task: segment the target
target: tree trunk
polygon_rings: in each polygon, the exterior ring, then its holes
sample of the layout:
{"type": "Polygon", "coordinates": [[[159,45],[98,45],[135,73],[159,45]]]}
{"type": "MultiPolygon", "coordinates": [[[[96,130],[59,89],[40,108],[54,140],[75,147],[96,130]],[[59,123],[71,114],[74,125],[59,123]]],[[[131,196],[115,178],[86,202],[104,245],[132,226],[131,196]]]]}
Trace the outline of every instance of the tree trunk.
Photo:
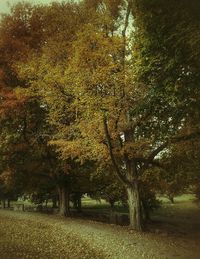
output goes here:
{"type": "Polygon", "coordinates": [[[76,211],[78,212],[82,212],[82,204],[81,200],[82,194],[80,193],[74,193],[73,197],[73,201],[74,209],[78,210],[76,211]]]}
{"type": "Polygon", "coordinates": [[[137,178],[137,171],[136,164],[132,161],[129,160],[127,163],[127,177],[131,184],[130,186],[127,186],[127,190],[128,200],[129,209],[130,227],[133,229],[138,231],[142,231],[142,217],[141,204],[141,200],[139,190],[139,186],[137,178]]]}
{"type": "Polygon", "coordinates": [[[150,221],[151,219],[150,215],[150,211],[145,201],[143,199],[142,203],[143,215],[144,221],[150,221]]]}
{"type": "Polygon", "coordinates": [[[48,205],[48,199],[46,199],[45,202],[45,206],[47,209],[48,205]]]}
{"type": "Polygon", "coordinates": [[[7,201],[3,200],[3,207],[5,210],[6,206],[6,202],[7,201]]]}
{"type": "MultiPolygon", "coordinates": [[[[127,154],[124,154],[124,157],[126,165],[126,175],[124,175],[124,174],[118,165],[115,158],[113,151],[111,138],[109,133],[107,120],[105,114],[103,119],[104,125],[104,129],[108,145],[111,160],[115,170],[116,174],[120,180],[124,185],[127,191],[129,207],[130,227],[135,230],[142,231],[142,222],[141,201],[139,191],[137,170],[137,165],[135,161],[133,159],[129,159],[127,154]]],[[[124,133],[124,140],[126,143],[130,143],[134,140],[133,136],[132,129],[130,129],[125,132],[124,133]]],[[[127,115],[127,123],[130,123],[130,117],[128,112],[127,115]]],[[[124,32],[125,33],[126,29],[124,32]]]]}
{"type": "Polygon", "coordinates": [[[173,205],[174,203],[174,196],[173,195],[169,195],[169,200],[170,200],[173,205]]]}
{"type": "Polygon", "coordinates": [[[7,208],[10,208],[10,200],[8,198],[7,203],[7,208]]]}
{"type": "Polygon", "coordinates": [[[113,224],[117,224],[117,222],[114,209],[114,203],[116,202],[111,199],[109,199],[110,209],[110,223],[113,224]]]}
{"type": "Polygon", "coordinates": [[[52,198],[52,208],[57,208],[57,198],[58,197],[54,196],[52,198]]]}
{"type": "Polygon", "coordinates": [[[58,187],[59,197],[59,214],[62,216],[66,216],[64,217],[70,216],[69,201],[70,201],[69,198],[69,193],[66,188],[67,187],[61,186],[58,187]]]}
{"type": "Polygon", "coordinates": [[[115,201],[111,199],[109,199],[109,203],[110,205],[111,211],[114,211],[114,207],[115,201]]]}
{"type": "Polygon", "coordinates": [[[138,187],[138,183],[136,181],[133,186],[127,188],[128,200],[129,208],[130,226],[133,229],[138,231],[142,231],[142,225],[141,208],[140,199],[138,187]]]}
{"type": "Polygon", "coordinates": [[[78,212],[82,212],[82,205],[81,196],[83,195],[79,194],[77,201],[77,210],[78,212]]]}

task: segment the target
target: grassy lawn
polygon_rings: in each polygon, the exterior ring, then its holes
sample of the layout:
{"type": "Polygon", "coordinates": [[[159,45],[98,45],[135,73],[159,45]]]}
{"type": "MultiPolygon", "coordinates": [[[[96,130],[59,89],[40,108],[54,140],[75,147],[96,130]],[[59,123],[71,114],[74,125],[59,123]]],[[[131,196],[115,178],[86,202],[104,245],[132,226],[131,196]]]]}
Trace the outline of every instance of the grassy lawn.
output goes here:
{"type": "MultiPolygon", "coordinates": [[[[168,208],[168,210],[173,210],[173,207],[180,208],[180,210],[182,206],[187,207],[187,206],[192,207],[188,204],[191,204],[191,202],[195,202],[196,198],[193,194],[184,194],[174,198],[174,204],[171,203],[168,198],[163,196],[159,196],[157,197],[161,202],[161,208],[155,211],[155,213],[163,213],[161,212],[166,213],[166,209],[168,208]]],[[[82,206],[83,210],[93,210],[105,212],[109,212],[110,210],[110,205],[106,200],[102,199],[97,200],[85,195],[82,199],[82,206]]],[[[25,207],[36,207],[37,205],[33,203],[28,200],[20,200],[11,202],[11,206],[15,205],[16,204],[24,204],[25,207]]],[[[128,213],[128,208],[123,206],[120,202],[116,202],[115,205],[115,211],[121,213],[128,213]]],[[[52,207],[52,203],[50,200],[48,203],[48,207],[50,208],[52,207]]],[[[71,202],[70,206],[73,207],[73,205],[71,202]]],[[[45,202],[41,205],[45,206],[45,202]]]]}
{"type": "Polygon", "coordinates": [[[85,208],[94,209],[92,208],[97,209],[105,209],[110,208],[110,207],[109,203],[105,202],[107,201],[103,199],[96,200],[91,198],[87,196],[86,196],[82,198],[82,207],[85,208]]]}
{"type": "MultiPolygon", "coordinates": [[[[174,202],[176,203],[180,203],[181,201],[181,203],[189,201],[193,201],[197,199],[196,198],[194,194],[184,194],[182,195],[177,196],[174,198],[174,202]]],[[[167,197],[162,196],[158,196],[158,199],[164,204],[171,203],[167,197]]]]}

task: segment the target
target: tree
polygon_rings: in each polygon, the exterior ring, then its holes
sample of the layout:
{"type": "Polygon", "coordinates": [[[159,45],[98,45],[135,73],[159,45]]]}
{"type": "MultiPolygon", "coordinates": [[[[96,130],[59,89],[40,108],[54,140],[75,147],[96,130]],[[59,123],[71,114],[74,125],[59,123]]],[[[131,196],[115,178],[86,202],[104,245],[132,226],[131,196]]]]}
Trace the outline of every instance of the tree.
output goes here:
{"type": "MultiPolygon", "coordinates": [[[[145,0],[137,1],[85,1],[79,4],[53,4],[47,8],[41,18],[47,25],[41,28],[43,37],[36,52],[32,49],[25,63],[22,59],[15,67],[17,75],[21,82],[26,82],[26,90],[27,96],[38,99],[40,103],[39,107],[46,111],[47,115],[45,121],[53,131],[46,133],[45,145],[50,143],[59,155],[58,170],[53,172],[58,182],[61,201],[65,201],[67,187],[68,195],[72,185],[72,179],[76,171],[86,166],[88,161],[92,161],[99,165],[112,164],[116,175],[127,192],[129,207],[131,227],[137,230],[142,230],[142,198],[147,200],[147,192],[154,195],[148,182],[142,181],[148,169],[160,165],[158,160],[159,154],[176,142],[189,140],[199,135],[199,113],[197,107],[199,95],[197,89],[199,81],[198,66],[196,62],[197,55],[193,52],[191,46],[196,46],[196,42],[190,42],[190,37],[184,36],[183,31],[188,31],[188,27],[184,28],[182,6],[186,12],[190,30],[195,33],[198,24],[195,20],[190,22],[190,14],[196,11],[185,2],[177,1],[175,7],[172,0],[169,4],[155,0],[151,2],[145,0]],[[178,30],[174,29],[176,23],[178,30]],[[179,37],[184,40],[179,41],[179,37]]],[[[53,167],[55,171],[57,163],[57,157],[53,155],[53,167]]],[[[62,210],[65,214],[66,205],[62,210]]]]}
{"type": "MultiPolygon", "coordinates": [[[[28,83],[27,78],[21,79],[18,75],[18,63],[25,64],[28,60],[29,55],[34,55],[34,53],[39,53],[41,48],[48,43],[51,47],[51,55],[57,55],[54,46],[59,41],[63,44],[60,49],[63,50],[68,46],[69,35],[71,38],[74,34],[69,25],[77,4],[53,4],[49,7],[41,6],[32,6],[28,4],[20,3],[12,8],[11,13],[2,17],[0,30],[1,36],[0,48],[1,54],[1,79],[2,83],[1,100],[1,127],[2,125],[1,136],[2,140],[1,145],[3,155],[8,150],[5,161],[5,167],[11,167],[16,176],[19,176],[22,171],[25,179],[27,174],[30,176],[28,184],[24,187],[24,191],[37,190],[38,186],[37,181],[41,179],[46,182],[51,181],[55,182],[60,196],[60,212],[62,215],[69,214],[69,189],[71,178],[66,171],[66,162],[59,161],[56,154],[52,148],[46,145],[51,136],[54,128],[48,124],[47,117],[47,108],[43,102],[39,103],[38,99],[33,96],[28,96],[23,93],[27,87],[28,83]],[[57,31],[55,39],[50,36],[57,31]],[[66,17],[69,19],[63,23],[66,17]],[[48,162],[52,166],[46,166],[48,162]],[[63,16],[59,16],[62,11],[63,16]],[[69,33],[65,34],[68,29],[69,33]]],[[[60,59],[64,56],[68,55],[66,51],[62,51],[56,58],[60,59]]],[[[79,17],[77,13],[77,22],[79,17]]]]}
{"type": "MultiPolygon", "coordinates": [[[[127,190],[129,200],[130,218],[131,225],[134,229],[141,230],[141,202],[139,189],[143,188],[140,179],[140,175],[147,169],[153,165],[159,166],[159,164],[155,159],[158,154],[171,144],[199,134],[198,130],[193,132],[185,133],[183,129],[184,120],[188,121],[184,115],[180,116],[179,111],[180,106],[174,106],[173,99],[175,95],[169,92],[168,84],[164,81],[162,89],[155,81],[151,82],[142,80],[138,73],[146,72],[147,67],[145,63],[141,70],[137,63],[141,61],[140,53],[144,53],[137,48],[138,41],[141,39],[136,30],[136,38],[131,46],[126,36],[126,32],[128,24],[128,19],[133,6],[133,2],[129,1],[126,6],[125,24],[122,32],[122,36],[110,34],[105,31],[100,27],[88,24],[79,32],[78,37],[74,44],[74,54],[66,73],[67,85],[74,85],[75,104],[77,111],[77,128],[80,132],[78,138],[75,137],[82,147],[86,146],[90,146],[90,155],[97,153],[106,156],[108,151],[116,173],[127,190]],[[107,143],[107,149],[105,149],[105,138],[107,143]],[[128,54],[132,53],[132,59],[128,54]]],[[[57,145],[61,147],[61,151],[65,154],[70,150],[65,146],[64,141],[56,141],[57,145]]],[[[164,66],[168,66],[168,62],[164,62],[164,54],[161,58],[163,62],[164,66]]],[[[76,143],[73,141],[72,145],[76,150],[76,143]]],[[[150,71],[154,70],[153,63],[150,67],[150,71]]],[[[177,79],[182,74],[177,73],[177,79]]],[[[134,24],[140,29],[139,24],[134,24]]],[[[152,56],[150,61],[154,62],[152,56]]],[[[66,145],[71,144],[66,141],[66,145]]],[[[190,79],[193,80],[194,76],[190,79]]]]}
{"type": "Polygon", "coordinates": [[[199,8],[199,1],[194,0],[191,4],[187,1],[164,1],[149,1],[144,0],[135,2],[133,9],[136,27],[135,47],[136,49],[135,56],[137,68],[137,77],[139,81],[151,87],[150,94],[152,98],[148,105],[157,116],[162,130],[168,129],[172,122],[176,128],[181,127],[186,129],[182,133],[184,134],[195,133],[199,134],[199,90],[199,65],[197,61],[199,57],[199,46],[200,38],[198,33],[199,29],[199,16],[196,10],[199,8]],[[171,115],[169,123],[166,119],[164,125],[160,123],[167,112],[171,115]]]}
{"type": "Polygon", "coordinates": [[[118,180],[113,172],[113,169],[112,164],[106,163],[107,164],[101,163],[101,165],[98,165],[96,169],[91,175],[91,179],[93,186],[93,188],[90,193],[92,197],[95,197],[101,199],[105,199],[110,205],[111,210],[111,214],[113,213],[114,209],[114,205],[116,202],[120,202],[124,204],[128,203],[127,202],[127,195],[125,189],[121,184],[119,180],[118,180]]]}
{"type": "Polygon", "coordinates": [[[191,177],[189,173],[183,165],[184,163],[183,157],[176,153],[171,153],[173,154],[168,154],[168,157],[163,161],[162,162],[164,165],[165,169],[161,174],[160,185],[161,189],[161,193],[167,196],[172,203],[174,203],[174,198],[175,196],[183,194],[188,189],[191,182],[191,177]]]}
{"type": "MultiPolygon", "coordinates": [[[[151,88],[147,104],[148,108],[157,116],[157,121],[160,125],[160,129],[166,137],[170,127],[175,132],[178,128],[182,137],[172,142],[177,142],[182,141],[182,144],[176,144],[169,163],[172,169],[165,176],[166,181],[166,187],[170,193],[174,189],[182,189],[191,182],[191,178],[192,164],[197,163],[197,155],[192,158],[188,159],[188,153],[194,153],[198,149],[199,129],[199,75],[199,66],[198,62],[199,54],[199,44],[200,40],[199,33],[199,16],[197,12],[200,2],[195,0],[190,3],[186,1],[143,1],[135,1],[133,10],[134,20],[136,27],[136,36],[134,40],[137,78],[138,81],[148,85],[151,88]],[[186,177],[189,181],[186,185],[186,177]],[[167,181],[166,177],[170,177],[167,181]],[[186,149],[182,147],[185,145],[186,149]]],[[[196,171],[196,178],[198,174],[196,171]]]]}
{"type": "MultiPolygon", "coordinates": [[[[124,151],[124,145],[120,135],[122,125],[118,126],[118,121],[126,127],[129,122],[130,108],[134,101],[124,93],[129,91],[130,84],[125,82],[127,77],[129,82],[131,81],[130,67],[127,71],[125,64],[127,62],[126,53],[126,31],[131,8],[131,1],[127,7],[127,13],[124,28],[122,32],[122,37],[113,34],[113,31],[104,28],[107,23],[100,18],[97,7],[96,16],[97,21],[93,24],[87,23],[82,27],[76,38],[71,46],[71,52],[75,51],[74,56],[75,58],[66,63],[67,59],[64,60],[68,68],[63,70],[63,65],[59,59],[56,69],[51,67],[46,61],[49,53],[45,53],[45,64],[40,62],[40,73],[48,68],[51,73],[50,77],[45,76],[45,80],[42,79],[43,83],[48,80],[45,85],[47,87],[43,97],[50,107],[51,123],[55,123],[55,117],[51,113],[60,112],[61,118],[65,117],[64,121],[60,120],[56,116],[56,126],[60,127],[58,132],[59,140],[52,142],[58,146],[61,146],[62,158],[72,157],[80,159],[104,159],[108,154],[108,149],[99,142],[105,141],[104,132],[104,126],[108,144],[110,143],[107,122],[102,110],[107,109],[114,115],[110,120],[112,126],[116,125],[116,128],[112,134],[117,136],[118,148],[121,143],[124,151]],[[60,108],[58,111],[58,106],[54,96],[60,96],[60,108]],[[67,141],[59,136],[62,132],[67,132],[67,141]],[[87,104],[86,114],[82,109],[86,102],[87,104]],[[85,137],[89,134],[84,130],[89,130],[90,139],[85,137]],[[103,157],[97,157],[100,153],[100,149],[103,157]],[[79,68],[78,74],[75,72],[78,66],[79,68]],[[99,136],[93,133],[95,129],[99,136]],[[93,120],[88,122],[92,115],[93,120]],[[52,73],[54,73],[54,77],[52,82],[52,73]],[[82,149],[77,149],[80,144],[82,149]],[[89,127],[85,128],[87,122],[89,127]],[[51,88],[56,84],[57,87],[51,88]],[[49,91],[52,91],[49,97],[49,91]],[[80,112],[82,117],[78,116],[80,112]],[[86,85],[87,79],[89,84],[86,85]],[[117,113],[120,112],[120,117],[117,113]],[[71,88],[70,83],[73,84],[71,88]]],[[[119,168],[116,171],[123,183],[127,188],[128,192],[130,209],[130,219],[132,227],[139,229],[141,228],[140,219],[140,201],[137,181],[134,181],[133,169],[136,167],[128,157],[124,160],[125,153],[122,160],[119,156],[122,169],[124,162],[129,175],[130,180],[123,178],[123,173],[119,173],[119,168]]],[[[128,141],[132,138],[129,128],[123,131],[128,141]]],[[[105,7],[105,16],[112,25],[112,17],[107,16],[105,7]]],[[[38,62],[33,60],[31,68],[38,62]]],[[[41,81],[35,80],[35,86],[41,81]]],[[[137,96],[137,103],[142,96],[137,96]]],[[[115,169],[117,168],[115,161],[114,164],[115,169]]],[[[111,151],[111,145],[109,145],[109,150],[111,151]]],[[[104,6],[102,5],[102,9],[104,12],[104,6]]],[[[112,159],[112,152],[110,154],[112,159]]]]}
{"type": "Polygon", "coordinates": [[[20,80],[15,69],[16,61],[26,60],[27,54],[34,47],[36,48],[35,42],[40,42],[39,33],[36,38],[35,30],[30,22],[30,18],[34,10],[29,4],[18,4],[11,10],[11,14],[3,15],[0,24],[0,33],[1,37],[0,44],[0,116],[1,127],[0,134],[1,143],[0,147],[1,161],[1,172],[3,177],[5,172],[10,172],[9,177],[13,177],[13,182],[17,182],[19,186],[14,186],[22,191],[22,173],[23,171],[22,164],[28,150],[30,151],[28,147],[32,139],[28,139],[33,128],[36,124],[31,124],[33,121],[30,115],[32,115],[31,111],[28,111],[32,109],[31,100],[23,95],[19,96],[16,90],[18,86],[24,87],[24,82],[20,80]],[[20,165],[22,171],[18,170],[20,165]]]}

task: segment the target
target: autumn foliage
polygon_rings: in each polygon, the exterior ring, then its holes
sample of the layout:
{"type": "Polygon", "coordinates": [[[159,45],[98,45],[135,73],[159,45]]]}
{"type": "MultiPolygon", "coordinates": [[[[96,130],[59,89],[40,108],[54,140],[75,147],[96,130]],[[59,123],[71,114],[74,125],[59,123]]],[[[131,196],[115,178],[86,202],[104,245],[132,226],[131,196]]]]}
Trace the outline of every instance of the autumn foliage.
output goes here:
{"type": "Polygon", "coordinates": [[[16,190],[17,195],[34,192],[49,193],[51,198],[59,197],[60,211],[61,215],[70,215],[70,197],[78,197],[74,204],[80,204],[81,195],[85,193],[98,193],[102,186],[101,196],[105,197],[112,205],[117,199],[124,202],[128,199],[130,224],[136,230],[142,230],[150,210],[157,207],[156,194],[161,193],[166,194],[169,198],[188,189],[194,188],[194,178],[199,178],[196,168],[199,155],[197,148],[199,140],[199,66],[197,61],[199,56],[199,35],[194,41],[194,34],[198,32],[199,18],[192,19],[191,14],[197,15],[194,6],[190,6],[184,1],[167,1],[143,1],[121,0],[85,1],[78,3],[53,3],[47,6],[39,5],[33,6],[27,3],[21,3],[14,6],[9,14],[2,16],[0,27],[0,130],[0,151],[1,155],[0,168],[1,184],[7,186],[7,179],[14,179],[15,186],[21,181],[21,185],[16,190]],[[187,152],[180,148],[181,142],[186,146],[187,152]],[[191,167],[185,167],[186,160],[191,167]],[[183,187],[176,191],[178,184],[183,187]]]}

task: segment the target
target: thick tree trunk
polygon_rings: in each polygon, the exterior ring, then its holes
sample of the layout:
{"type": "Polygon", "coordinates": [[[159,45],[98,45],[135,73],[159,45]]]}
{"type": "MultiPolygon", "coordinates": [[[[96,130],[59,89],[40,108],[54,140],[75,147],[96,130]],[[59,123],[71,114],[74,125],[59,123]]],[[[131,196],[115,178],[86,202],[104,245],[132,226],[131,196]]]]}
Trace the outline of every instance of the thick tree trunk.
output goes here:
{"type": "Polygon", "coordinates": [[[138,185],[136,166],[134,162],[135,161],[128,161],[127,166],[127,177],[131,184],[132,185],[127,186],[127,190],[128,200],[129,209],[130,227],[133,229],[138,231],[142,231],[142,217],[141,204],[141,200],[139,190],[139,183],[138,185]]]}
{"type": "Polygon", "coordinates": [[[3,207],[5,210],[6,206],[6,202],[7,201],[3,200],[3,207]]]}
{"type": "MultiPolygon", "coordinates": [[[[108,125],[106,116],[104,115],[103,121],[104,125],[104,129],[106,137],[108,144],[109,151],[112,163],[114,167],[116,174],[121,182],[123,183],[126,188],[128,196],[129,209],[130,225],[131,228],[140,231],[142,231],[142,221],[141,202],[138,183],[138,177],[137,166],[136,162],[132,159],[129,159],[128,155],[124,153],[124,157],[126,165],[126,175],[124,175],[124,174],[118,165],[113,152],[112,143],[108,128],[108,125]]],[[[124,133],[124,140],[126,143],[130,143],[134,140],[133,135],[132,129],[130,129],[125,132],[124,133]]],[[[130,123],[129,113],[127,113],[127,122],[130,123]]]]}
{"type": "Polygon", "coordinates": [[[10,200],[8,198],[7,203],[7,208],[10,208],[10,200]]]}
{"type": "Polygon", "coordinates": [[[70,201],[69,198],[69,193],[66,188],[67,187],[61,186],[58,187],[59,197],[59,214],[62,216],[66,216],[64,217],[70,216],[69,201],[70,201]]]}
{"type": "Polygon", "coordinates": [[[142,231],[142,224],[141,209],[140,194],[139,196],[138,184],[136,181],[133,186],[127,188],[128,200],[129,208],[130,226],[133,229],[138,231],[142,231]]]}

